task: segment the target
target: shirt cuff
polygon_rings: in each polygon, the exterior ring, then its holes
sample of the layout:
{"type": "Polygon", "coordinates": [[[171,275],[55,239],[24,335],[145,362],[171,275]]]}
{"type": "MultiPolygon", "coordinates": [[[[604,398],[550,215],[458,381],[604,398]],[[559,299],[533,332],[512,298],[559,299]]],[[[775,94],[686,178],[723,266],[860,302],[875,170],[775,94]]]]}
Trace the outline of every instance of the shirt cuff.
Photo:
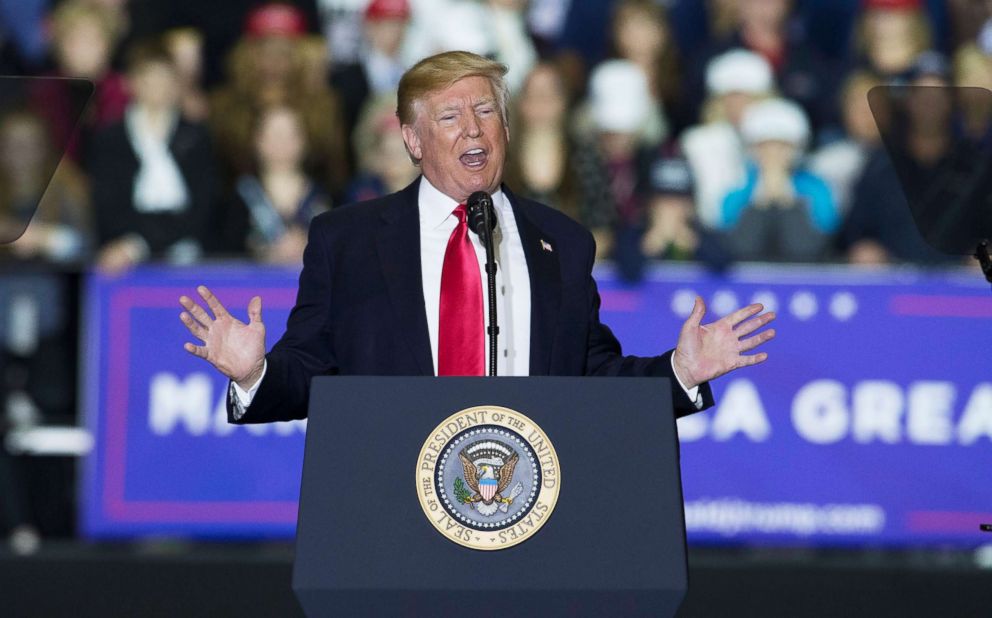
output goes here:
{"type": "Polygon", "coordinates": [[[671,358],[672,368],[672,372],[677,382],[697,409],[702,409],[703,405],[703,401],[700,395],[698,385],[688,389],[682,382],[675,370],[674,361],[674,353],[671,358]]]}
{"type": "Polygon", "coordinates": [[[234,408],[234,416],[235,420],[239,420],[244,414],[246,410],[250,405],[266,373],[267,367],[267,358],[263,363],[263,371],[258,379],[247,391],[239,386],[236,382],[231,381],[231,397],[234,408]]]}

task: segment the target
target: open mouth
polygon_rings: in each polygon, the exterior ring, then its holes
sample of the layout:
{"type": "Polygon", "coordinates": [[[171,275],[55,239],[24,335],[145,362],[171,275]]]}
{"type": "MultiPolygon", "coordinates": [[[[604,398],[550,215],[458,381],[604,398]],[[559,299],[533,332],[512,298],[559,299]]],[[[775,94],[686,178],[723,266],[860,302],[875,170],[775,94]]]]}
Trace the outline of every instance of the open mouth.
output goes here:
{"type": "Polygon", "coordinates": [[[478,169],[484,166],[487,160],[487,152],[480,148],[477,148],[466,151],[459,158],[463,165],[471,169],[478,169]]]}

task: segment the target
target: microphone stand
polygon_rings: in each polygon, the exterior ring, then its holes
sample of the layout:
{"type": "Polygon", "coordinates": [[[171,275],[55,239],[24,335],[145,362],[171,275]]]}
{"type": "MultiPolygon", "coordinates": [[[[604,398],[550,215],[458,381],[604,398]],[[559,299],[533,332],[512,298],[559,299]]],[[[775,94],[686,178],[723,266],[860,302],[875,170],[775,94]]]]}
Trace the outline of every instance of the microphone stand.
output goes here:
{"type": "Polygon", "coordinates": [[[494,215],[491,200],[483,208],[484,228],[486,232],[481,238],[485,248],[486,260],[485,271],[487,275],[489,322],[487,329],[489,344],[489,376],[497,376],[498,343],[497,339],[499,332],[497,317],[496,286],[496,273],[497,267],[494,257],[493,227],[495,223],[493,219],[494,215]]]}

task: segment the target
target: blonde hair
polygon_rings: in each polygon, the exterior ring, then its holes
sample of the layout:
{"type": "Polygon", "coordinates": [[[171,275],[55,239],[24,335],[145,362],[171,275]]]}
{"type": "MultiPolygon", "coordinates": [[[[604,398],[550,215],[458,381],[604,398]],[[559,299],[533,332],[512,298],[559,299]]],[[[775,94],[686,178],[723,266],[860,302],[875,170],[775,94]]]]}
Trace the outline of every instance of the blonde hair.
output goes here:
{"type": "Polygon", "coordinates": [[[922,8],[907,9],[892,11],[891,9],[879,8],[877,9],[867,9],[863,12],[855,26],[853,40],[857,52],[862,53],[868,52],[869,40],[872,35],[871,30],[871,22],[877,15],[888,12],[895,12],[909,18],[909,37],[916,54],[926,51],[932,47],[932,41],[933,37],[928,19],[922,8]]]}
{"type": "Polygon", "coordinates": [[[476,76],[487,78],[496,97],[504,124],[507,122],[507,104],[509,97],[509,91],[504,79],[507,69],[505,65],[470,52],[460,51],[449,51],[425,58],[405,72],[399,83],[397,97],[397,114],[402,125],[412,125],[416,118],[416,105],[432,93],[443,90],[461,79],[476,76]]]}
{"type": "Polygon", "coordinates": [[[88,4],[80,0],[73,0],[60,4],[51,15],[52,36],[53,40],[61,40],[82,21],[93,20],[111,44],[116,41],[122,30],[120,19],[108,10],[101,7],[88,4]]]}

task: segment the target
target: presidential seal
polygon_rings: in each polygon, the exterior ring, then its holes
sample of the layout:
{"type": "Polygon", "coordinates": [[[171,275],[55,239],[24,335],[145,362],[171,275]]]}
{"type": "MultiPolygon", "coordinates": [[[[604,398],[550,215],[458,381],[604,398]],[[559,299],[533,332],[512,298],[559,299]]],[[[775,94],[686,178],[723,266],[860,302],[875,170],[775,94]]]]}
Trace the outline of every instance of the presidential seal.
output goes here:
{"type": "Polygon", "coordinates": [[[423,511],[433,526],[448,539],[466,547],[482,550],[504,549],[522,542],[537,532],[548,519],[556,503],[561,483],[558,457],[545,432],[529,418],[513,410],[497,406],[479,406],[460,411],[445,419],[429,436],[420,453],[416,473],[417,491],[423,511]]]}

